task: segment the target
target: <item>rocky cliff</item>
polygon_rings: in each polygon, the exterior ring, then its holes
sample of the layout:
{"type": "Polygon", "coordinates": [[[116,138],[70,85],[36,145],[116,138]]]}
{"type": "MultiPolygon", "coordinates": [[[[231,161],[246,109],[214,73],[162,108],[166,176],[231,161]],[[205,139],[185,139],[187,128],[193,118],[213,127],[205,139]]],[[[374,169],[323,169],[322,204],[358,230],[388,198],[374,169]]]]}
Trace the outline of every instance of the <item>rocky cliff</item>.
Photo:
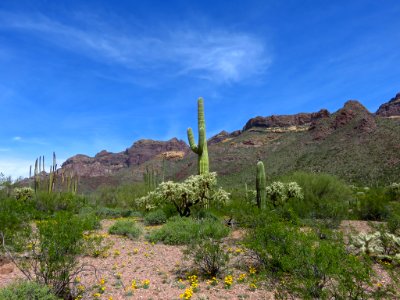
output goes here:
{"type": "Polygon", "coordinates": [[[103,150],[92,157],[79,154],[72,157],[65,161],[62,166],[63,171],[68,173],[71,172],[79,176],[95,177],[111,175],[122,169],[141,164],[156,157],[165,153],[165,157],[168,159],[173,156],[166,154],[171,153],[180,153],[184,155],[188,150],[186,143],[181,140],[174,138],[167,141],[156,141],[148,139],[140,140],[136,142],[129,148],[122,152],[114,153],[103,150]]]}
{"type": "Polygon", "coordinates": [[[389,102],[382,104],[379,108],[376,113],[377,116],[386,117],[394,117],[399,116],[400,118],[400,93],[397,93],[395,97],[390,100],[389,102]]]}
{"type": "Polygon", "coordinates": [[[255,127],[268,128],[274,128],[279,127],[277,128],[296,126],[300,126],[311,125],[312,122],[319,119],[329,117],[330,113],[325,109],[321,109],[319,112],[311,113],[301,113],[293,115],[275,115],[264,117],[258,116],[249,120],[245,125],[242,131],[245,131],[255,127]]]}

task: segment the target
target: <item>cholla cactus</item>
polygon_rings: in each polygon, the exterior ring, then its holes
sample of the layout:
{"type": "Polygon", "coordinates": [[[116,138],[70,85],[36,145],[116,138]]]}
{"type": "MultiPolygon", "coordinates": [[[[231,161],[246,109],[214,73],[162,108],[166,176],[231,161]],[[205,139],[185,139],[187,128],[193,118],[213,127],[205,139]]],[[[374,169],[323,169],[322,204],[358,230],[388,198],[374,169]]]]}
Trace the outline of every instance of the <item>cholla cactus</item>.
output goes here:
{"type": "Polygon", "coordinates": [[[381,232],[380,231],[370,234],[362,233],[356,236],[351,236],[351,249],[359,253],[364,253],[372,257],[379,259],[383,259],[400,263],[400,237],[386,232],[381,232]]]}
{"type": "Polygon", "coordinates": [[[267,186],[266,191],[267,195],[270,199],[274,207],[281,205],[287,201],[288,199],[293,198],[301,200],[304,197],[301,188],[296,182],[284,183],[277,181],[270,184],[272,185],[267,186]]]}
{"type": "Polygon", "coordinates": [[[181,216],[189,216],[191,212],[190,210],[193,205],[202,205],[207,207],[210,202],[214,202],[225,203],[229,198],[229,193],[228,193],[221,189],[216,190],[216,186],[217,182],[216,177],[216,172],[191,176],[182,183],[178,183],[170,181],[161,183],[154,191],[149,193],[147,196],[137,199],[137,203],[143,207],[149,209],[159,206],[165,203],[171,203],[174,205],[181,216]]]}
{"type": "Polygon", "coordinates": [[[22,187],[20,188],[16,188],[14,189],[14,193],[16,200],[23,201],[27,200],[33,197],[34,191],[32,188],[28,187],[22,187]]]}

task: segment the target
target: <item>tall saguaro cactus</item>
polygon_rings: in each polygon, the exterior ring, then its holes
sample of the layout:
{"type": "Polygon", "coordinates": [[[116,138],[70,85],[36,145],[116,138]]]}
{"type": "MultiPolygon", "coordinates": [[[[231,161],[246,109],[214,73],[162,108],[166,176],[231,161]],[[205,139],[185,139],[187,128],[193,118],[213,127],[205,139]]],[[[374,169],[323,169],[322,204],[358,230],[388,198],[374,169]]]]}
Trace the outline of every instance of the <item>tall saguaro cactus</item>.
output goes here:
{"type": "Polygon", "coordinates": [[[266,181],[265,170],[264,165],[262,161],[259,161],[257,164],[256,186],[257,194],[257,204],[258,208],[262,209],[266,208],[266,181]]]}
{"type": "Polygon", "coordinates": [[[198,100],[198,145],[195,144],[193,132],[191,128],[188,128],[187,133],[190,147],[192,151],[198,155],[198,174],[204,174],[209,172],[209,165],[207,145],[206,132],[204,116],[204,103],[203,98],[200,97],[198,100]]]}

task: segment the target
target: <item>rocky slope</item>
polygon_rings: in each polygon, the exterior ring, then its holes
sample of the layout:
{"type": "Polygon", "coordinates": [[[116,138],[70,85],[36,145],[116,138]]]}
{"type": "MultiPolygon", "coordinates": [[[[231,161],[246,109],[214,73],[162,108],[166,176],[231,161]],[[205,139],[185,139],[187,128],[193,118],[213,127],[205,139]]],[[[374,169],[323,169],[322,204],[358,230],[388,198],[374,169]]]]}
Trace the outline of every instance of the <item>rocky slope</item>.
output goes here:
{"type": "Polygon", "coordinates": [[[386,117],[400,117],[400,93],[398,93],[398,94],[388,102],[381,105],[377,111],[376,114],[377,116],[386,117]]]}
{"type": "MultiPolygon", "coordinates": [[[[355,100],[347,101],[342,108],[332,114],[323,109],[315,113],[302,113],[294,115],[259,117],[250,119],[242,129],[230,133],[223,131],[208,140],[211,170],[218,172],[222,185],[235,186],[254,181],[254,167],[257,160],[261,159],[265,162],[267,173],[270,179],[298,170],[331,173],[356,184],[369,184],[397,181],[400,175],[400,142],[400,92],[393,99],[382,105],[375,114],[370,113],[361,103],[355,100]]],[[[175,138],[165,142],[148,140],[137,141],[131,147],[120,153],[111,153],[103,150],[94,157],[78,155],[67,160],[61,168],[65,171],[72,171],[88,180],[99,178],[90,188],[94,188],[100,184],[142,181],[142,175],[148,165],[161,172],[163,159],[167,161],[166,179],[181,180],[196,172],[196,155],[191,152],[185,142],[175,138]]]]}
{"type": "Polygon", "coordinates": [[[168,159],[173,157],[173,153],[177,154],[182,153],[181,158],[188,150],[188,146],[181,140],[174,138],[167,141],[157,141],[146,139],[140,140],[136,142],[129,148],[122,152],[117,153],[113,153],[103,150],[95,155],[95,157],[90,157],[85,155],[79,154],[70,158],[63,163],[62,168],[65,173],[72,173],[80,177],[95,177],[112,175],[123,169],[142,164],[160,155],[164,155],[168,159]]]}

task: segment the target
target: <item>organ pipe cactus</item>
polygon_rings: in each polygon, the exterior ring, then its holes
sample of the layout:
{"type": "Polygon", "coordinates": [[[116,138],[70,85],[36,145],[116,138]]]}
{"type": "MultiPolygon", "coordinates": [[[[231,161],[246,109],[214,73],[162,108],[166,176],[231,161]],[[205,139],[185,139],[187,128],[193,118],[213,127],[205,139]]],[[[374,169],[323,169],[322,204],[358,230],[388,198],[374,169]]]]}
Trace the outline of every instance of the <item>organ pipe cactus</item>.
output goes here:
{"type": "Polygon", "coordinates": [[[265,170],[264,165],[262,161],[259,161],[257,164],[256,186],[257,196],[257,204],[258,208],[263,209],[267,208],[266,207],[266,181],[265,170]]]}
{"type": "Polygon", "coordinates": [[[193,132],[191,128],[188,128],[187,133],[190,147],[192,151],[198,155],[198,175],[204,174],[209,172],[209,163],[207,146],[206,131],[204,115],[204,102],[201,96],[198,100],[198,145],[195,144],[193,132]]]}

